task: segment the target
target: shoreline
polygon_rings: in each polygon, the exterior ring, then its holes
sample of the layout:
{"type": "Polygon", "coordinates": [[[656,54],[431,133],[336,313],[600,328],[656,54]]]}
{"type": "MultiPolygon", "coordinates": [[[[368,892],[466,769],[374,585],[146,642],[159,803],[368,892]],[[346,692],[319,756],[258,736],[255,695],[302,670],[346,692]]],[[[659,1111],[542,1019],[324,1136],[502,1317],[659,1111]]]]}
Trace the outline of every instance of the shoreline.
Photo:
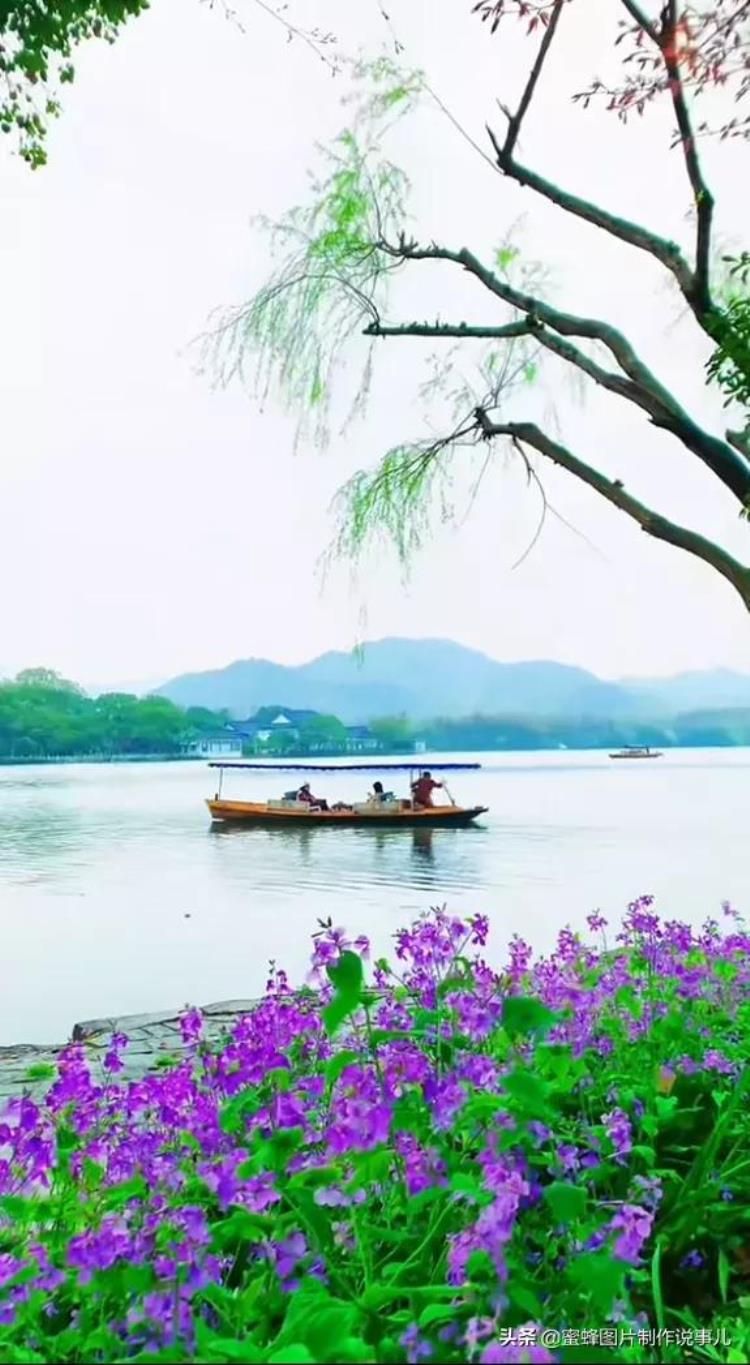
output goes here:
{"type": "Polygon", "coordinates": [[[78,765],[120,763],[200,762],[204,756],[188,754],[158,753],[160,754],[108,754],[64,755],[41,757],[26,757],[0,756],[0,768],[7,767],[78,765]]]}
{"type": "MultiPolygon", "coordinates": [[[[338,753],[293,754],[281,756],[253,755],[260,762],[267,762],[269,767],[280,764],[360,758],[363,771],[367,766],[367,757],[371,757],[374,765],[386,759],[395,758],[414,761],[413,766],[417,768],[438,757],[459,754],[525,755],[544,754],[567,755],[609,755],[611,751],[609,744],[593,747],[564,747],[554,746],[464,749],[433,749],[425,753],[384,752],[370,755],[350,755],[338,753]]],[[[71,755],[40,757],[20,757],[0,756],[0,768],[122,764],[191,763],[209,765],[213,761],[210,755],[160,753],[156,754],[71,755]]],[[[724,751],[735,752],[750,749],[750,744],[715,743],[710,745],[700,744],[661,745],[664,757],[674,753],[724,751]]],[[[240,756],[225,761],[242,763],[240,756]]]]}
{"type": "MultiPolygon", "coordinates": [[[[178,1060],[186,1050],[180,1031],[179,1020],[186,1006],[160,1012],[108,1017],[75,1023],[66,1043],[15,1044],[0,1046],[0,1113],[7,1101],[25,1094],[35,1098],[44,1093],[54,1077],[49,1074],[49,1067],[56,1067],[58,1056],[71,1042],[83,1044],[90,1064],[100,1067],[114,1033],[124,1033],[130,1042],[122,1055],[124,1070],[118,1073],[118,1079],[137,1080],[169,1059],[178,1060]],[[33,1075],[38,1068],[44,1068],[44,1075],[33,1075]]],[[[216,1041],[232,1023],[257,1005],[258,998],[221,1001],[199,1007],[204,1023],[205,1038],[209,1041],[216,1041]]]]}

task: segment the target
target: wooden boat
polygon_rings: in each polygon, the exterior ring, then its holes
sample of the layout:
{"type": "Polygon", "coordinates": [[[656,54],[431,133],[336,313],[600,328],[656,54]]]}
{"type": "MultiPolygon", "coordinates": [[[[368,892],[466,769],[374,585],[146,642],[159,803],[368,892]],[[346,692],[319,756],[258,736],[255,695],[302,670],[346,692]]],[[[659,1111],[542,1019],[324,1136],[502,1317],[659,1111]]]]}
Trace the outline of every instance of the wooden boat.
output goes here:
{"type": "Polygon", "coordinates": [[[626,746],[618,752],[608,754],[611,759],[650,759],[662,757],[663,755],[662,751],[656,751],[647,746],[626,746]]]}
{"type": "MultiPolygon", "coordinates": [[[[268,773],[289,771],[327,773],[399,773],[421,771],[415,764],[283,764],[232,762],[211,762],[209,767],[218,769],[220,774],[218,791],[206,803],[214,821],[259,825],[308,827],[312,825],[333,827],[350,826],[380,827],[391,826],[426,828],[467,826],[489,809],[481,805],[465,807],[455,804],[449,792],[450,805],[415,806],[411,800],[395,798],[375,803],[371,801],[349,804],[338,803],[336,808],[326,809],[296,800],[290,794],[277,800],[258,801],[227,799],[222,794],[222,781],[226,770],[254,770],[268,773]]],[[[462,764],[432,764],[430,771],[437,772],[480,769],[480,763],[462,764]]]]}

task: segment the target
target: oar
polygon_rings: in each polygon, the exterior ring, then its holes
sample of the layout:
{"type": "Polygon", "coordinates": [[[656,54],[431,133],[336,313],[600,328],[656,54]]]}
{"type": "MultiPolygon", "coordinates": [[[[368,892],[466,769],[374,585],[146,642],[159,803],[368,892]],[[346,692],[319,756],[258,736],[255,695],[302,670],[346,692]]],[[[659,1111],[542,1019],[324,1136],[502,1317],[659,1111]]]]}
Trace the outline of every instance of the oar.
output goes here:
{"type": "Polygon", "coordinates": [[[443,788],[452,806],[456,806],[456,803],[445,781],[443,784],[443,788]]]}

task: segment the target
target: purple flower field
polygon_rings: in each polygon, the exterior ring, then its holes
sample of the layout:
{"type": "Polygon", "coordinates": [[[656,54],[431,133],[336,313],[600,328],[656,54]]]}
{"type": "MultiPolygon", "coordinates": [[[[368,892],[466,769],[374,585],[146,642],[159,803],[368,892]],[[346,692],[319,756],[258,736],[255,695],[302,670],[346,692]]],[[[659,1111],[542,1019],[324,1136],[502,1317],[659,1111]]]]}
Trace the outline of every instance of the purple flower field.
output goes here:
{"type": "Polygon", "coordinates": [[[397,935],[393,963],[368,963],[368,945],[327,924],[314,935],[310,978],[300,990],[274,969],[263,1001],[216,1046],[203,1043],[201,1015],[188,1011],[181,1022],[187,1054],[139,1081],[120,1082],[127,1037],[113,1036],[102,1075],[92,1076],[80,1045],[66,1049],[43,1102],[16,1099],[0,1118],[0,1358],[13,1362],[122,1361],[288,1362],[741,1361],[748,1358],[750,1131],[746,1094],[750,1020],[750,938],[729,906],[697,934],[683,923],[659,920],[649,897],[639,899],[611,938],[601,915],[590,916],[591,945],[563,928],[553,955],[538,960],[517,936],[499,973],[483,960],[489,920],[434,910],[397,935]]]}

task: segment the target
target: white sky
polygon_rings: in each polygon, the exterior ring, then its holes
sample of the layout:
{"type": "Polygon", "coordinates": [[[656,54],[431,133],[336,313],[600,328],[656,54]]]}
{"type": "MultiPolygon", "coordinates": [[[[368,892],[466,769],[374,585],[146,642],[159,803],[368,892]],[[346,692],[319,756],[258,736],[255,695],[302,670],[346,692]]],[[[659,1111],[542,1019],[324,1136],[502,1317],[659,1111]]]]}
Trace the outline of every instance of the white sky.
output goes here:
{"type": "MultiPolygon", "coordinates": [[[[366,623],[345,567],[322,590],[314,565],[332,535],[329,500],[346,475],[373,462],[392,442],[426,430],[417,388],[434,343],[389,342],[367,417],[322,454],[305,445],[293,455],[294,422],[272,401],[264,409],[241,389],[213,392],[185,353],[213,307],[244,299],[263,280],[267,247],[250,220],[260,211],[272,217],[305,198],[316,148],[346,124],[345,84],[247,0],[233,0],[245,33],[195,0],[156,0],[113,48],[95,47],[78,60],[78,78],[50,140],[50,164],[34,175],[1,147],[0,300],[1,672],[41,663],[91,683],[154,679],[255,654],[290,663],[385,634],[447,636],[507,660],[545,657],[583,664],[604,675],[663,673],[718,664],[750,669],[750,629],[738,599],[710,570],[648,538],[566,475],[540,465],[550,500],[585,540],[551,516],[537,547],[519,569],[510,569],[533,533],[540,506],[517,472],[494,469],[472,511],[456,529],[440,528],[404,588],[396,565],[383,559],[366,574],[366,623]]],[[[489,252],[523,214],[516,238],[525,255],[549,265],[556,301],[578,312],[599,311],[628,329],[648,359],[704,422],[721,422],[720,403],[701,388],[702,343],[647,258],[609,241],[493,175],[438,112],[425,111],[399,130],[392,150],[413,177],[416,229],[422,236],[489,252]]],[[[682,165],[658,113],[625,130],[601,109],[582,114],[567,99],[611,60],[601,0],[582,0],[572,10],[556,64],[524,132],[523,157],[567,184],[686,243],[691,231],[682,165]]],[[[591,394],[581,403],[560,371],[550,370],[545,386],[567,444],[653,503],[747,555],[748,534],[734,503],[678,444],[658,435],[626,405],[591,394]]],[[[462,0],[438,23],[431,0],[388,0],[411,65],[423,66],[444,100],[480,140],[485,119],[498,120],[495,98],[511,102],[530,50],[511,26],[493,40],[462,0]]],[[[347,51],[388,41],[376,0],[298,0],[293,17],[336,30],[347,51]]],[[[747,148],[707,147],[706,163],[719,196],[720,242],[735,245],[743,224],[739,163],[747,148]]],[[[486,306],[462,278],[432,273],[417,305],[419,315],[470,318],[486,306]]]]}

